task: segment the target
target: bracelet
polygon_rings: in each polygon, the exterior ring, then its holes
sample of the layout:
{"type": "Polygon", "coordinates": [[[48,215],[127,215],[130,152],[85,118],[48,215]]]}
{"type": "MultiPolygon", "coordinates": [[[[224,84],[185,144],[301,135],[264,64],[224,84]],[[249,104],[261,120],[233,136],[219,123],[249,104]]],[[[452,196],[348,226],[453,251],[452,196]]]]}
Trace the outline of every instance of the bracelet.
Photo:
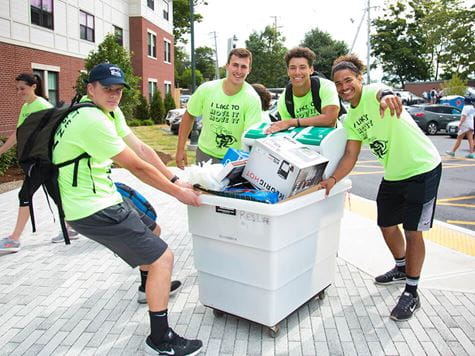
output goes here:
{"type": "Polygon", "coordinates": [[[335,176],[333,175],[332,174],[329,178],[329,179],[332,178],[334,179],[336,185],[337,181],[337,180],[335,176]]]}
{"type": "Polygon", "coordinates": [[[179,181],[179,177],[175,175],[170,179],[170,180],[171,183],[175,183],[178,179],[179,181]]]}
{"type": "Polygon", "coordinates": [[[297,127],[301,127],[300,121],[299,118],[296,118],[297,122],[297,127]]]}
{"type": "Polygon", "coordinates": [[[380,101],[384,96],[393,95],[394,95],[394,92],[389,89],[384,89],[386,90],[382,90],[380,94],[380,101]]]}

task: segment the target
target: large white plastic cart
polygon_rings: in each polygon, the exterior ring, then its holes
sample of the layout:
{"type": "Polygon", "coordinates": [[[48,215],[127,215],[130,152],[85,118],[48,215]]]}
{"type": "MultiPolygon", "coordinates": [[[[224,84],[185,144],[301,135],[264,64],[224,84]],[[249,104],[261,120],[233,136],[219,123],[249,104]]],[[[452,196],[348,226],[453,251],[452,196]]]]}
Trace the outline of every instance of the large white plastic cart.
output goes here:
{"type": "Polygon", "coordinates": [[[197,207],[188,207],[189,229],[192,234],[194,259],[199,281],[199,299],[202,304],[214,309],[216,315],[228,313],[269,327],[271,337],[279,333],[278,323],[309,300],[317,296],[323,297],[325,289],[334,282],[336,258],[339,243],[340,225],[343,214],[345,194],[351,187],[351,181],[347,179],[336,184],[327,198],[323,189],[292,198],[274,205],[210,195],[202,195],[203,206],[197,207]]]}

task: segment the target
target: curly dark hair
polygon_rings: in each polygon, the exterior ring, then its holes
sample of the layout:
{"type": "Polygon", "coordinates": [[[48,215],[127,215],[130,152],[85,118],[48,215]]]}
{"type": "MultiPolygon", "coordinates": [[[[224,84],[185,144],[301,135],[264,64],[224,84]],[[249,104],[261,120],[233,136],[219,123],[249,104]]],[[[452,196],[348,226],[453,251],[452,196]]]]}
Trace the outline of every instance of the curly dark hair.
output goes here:
{"type": "Polygon", "coordinates": [[[254,83],[256,84],[252,84],[252,86],[256,91],[260,97],[262,110],[264,111],[268,110],[270,106],[270,102],[272,97],[270,92],[269,92],[265,86],[259,83],[254,83]]]}
{"type": "Polygon", "coordinates": [[[288,68],[289,64],[289,63],[292,58],[305,58],[307,61],[310,67],[313,67],[313,64],[316,58],[316,56],[314,52],[310,49],[306,47],[297,47],[290,50],[285,54],[284,59],[288,68]]]}

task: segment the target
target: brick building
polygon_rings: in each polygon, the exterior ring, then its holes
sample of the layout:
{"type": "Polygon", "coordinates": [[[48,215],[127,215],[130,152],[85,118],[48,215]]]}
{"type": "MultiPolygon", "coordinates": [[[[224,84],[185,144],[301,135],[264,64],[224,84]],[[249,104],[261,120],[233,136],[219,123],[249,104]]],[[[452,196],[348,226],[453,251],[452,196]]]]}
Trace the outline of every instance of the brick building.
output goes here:
{"type": "Polygon", "coordinates": [[[107,33],[115,33],[119,42],[127,49],[133,52],[132,63],[135,74],[142,78],[140,88],[145,97],[150,98],[157,89],[163,94],[170,92],[174,81],[173,54],[172,0],[0,0],[0,97],[0,136],[5,136],[14,130],[22,102],[16,99],[15,78],[19,73],[34,71],[42,76],[47,95],[52,103],[71,100],[75,93],[74,87],[79,71],[84,70],[84,60],[90,51],[96,49],[107,33]]]}

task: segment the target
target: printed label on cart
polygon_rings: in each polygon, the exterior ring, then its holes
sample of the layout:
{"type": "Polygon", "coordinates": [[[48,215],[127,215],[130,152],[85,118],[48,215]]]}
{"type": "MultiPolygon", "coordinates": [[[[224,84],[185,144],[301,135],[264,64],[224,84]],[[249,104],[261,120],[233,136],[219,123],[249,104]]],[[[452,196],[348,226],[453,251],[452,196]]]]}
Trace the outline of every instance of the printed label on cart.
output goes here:
{"type": "Polygon", "coordinates": [[[239,211],[239,215],[240,220],[253,223],[263,224],[268,225],[270,224],[270,220],[268,216],[260,215],[261,214],[252,213],[244,211],[239,211]]]}
{"type": "Polygon", "coordinates": [[[216,213],[219,213],[229,215],[236,215],[236,209],[234,209],[226,208],[217,206],[215,207],[216,213]]]}

